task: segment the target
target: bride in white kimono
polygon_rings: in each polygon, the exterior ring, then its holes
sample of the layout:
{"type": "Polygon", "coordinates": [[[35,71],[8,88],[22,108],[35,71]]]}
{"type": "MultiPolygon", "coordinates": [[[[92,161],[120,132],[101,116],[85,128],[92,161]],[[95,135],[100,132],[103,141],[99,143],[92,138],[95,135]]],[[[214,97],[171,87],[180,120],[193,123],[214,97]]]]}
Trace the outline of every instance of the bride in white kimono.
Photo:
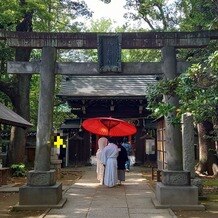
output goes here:
{"type": "Polygon", "coordinates": [[[96,153],[96,158],[97,164],[96,171],[97,175],[97,179],[100,183],[101,185],[103,184],[104,172],[104,166],[101,161],[101,156],[103,148],[104,149],[108,142],[107,138],[103,137],[101,137],[100,139],[99,137],[98,144],[98,149],[96,153]]]}
{"type": "Polygon", "coordinates": [[[109,144],[102,150],[101,159],[102,163],[105,165],[104,180],[104,185],[109,186],[107,187],[112,187],[116,185],[117,185],[118,181],[117,172],[117,159],[119,152],[118,146],[114,143],[117,141],[113,138],[109,138],[108,140],[109,144]]]}

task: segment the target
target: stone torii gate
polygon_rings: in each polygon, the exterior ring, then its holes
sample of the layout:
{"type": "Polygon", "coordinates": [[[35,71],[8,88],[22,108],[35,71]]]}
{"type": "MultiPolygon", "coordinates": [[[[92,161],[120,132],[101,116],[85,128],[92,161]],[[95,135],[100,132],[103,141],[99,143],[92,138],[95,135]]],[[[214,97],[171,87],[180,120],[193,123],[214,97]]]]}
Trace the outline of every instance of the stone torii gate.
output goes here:
{"type": "MultiPolygon", "coordinates": [[[[54,170],[50,170],[50,163],[52,119],[54,89],[55,81],[55,73],[64,74],[84,74],[99,75],[99,65],[96,63],[56,63],[56,49],[98,49],[98,36],[103,33],[43,33],[6,32],[0,31],[0,40],[6,40],[9,47],[27,47],[31,48],[42,49],[42,56],[40,62],[8,62],[8,73],[40,73],[40,89],[37,132],[36,154],[34,170],[28,173],[27,186],[20,188],[20,196],[19,207],[25,207],[37,205],[37,207],[45,205],[51,207],[63,206],[65,201],[62,197],[62,185],[56,183],[55,174],[54,170]]],[[[211,40],[218,40],[218,31],[203,31],[201,32],[176,32],[160,33],[154,32],[126,33],[112,34],[115,38],[119,34],[118,46],[122,49],[161,49],[163,56],[163,61],[160,63],[123,63],[118,62],[113,65],[111,69],[107,70],[111,74],[119,73],[119,75],[128,74],[132,74],[132,68],[136,74],[148,74],[152,75],[164,74],[166,79],[172,79],[187,68],[187,63],[179,63],[176,59],[176,49],[183,48],[194,48],[207,46],[211,40]]],[[[157,184],[156,196],[160,205],[167,206],[178,205],[182,206],[190,204],[197,207],[198,202],[197,197],[198,195],[196,187],[190,186],[190,179],[187,172],[183,171],[182,158],[182,140],[180,128],[175,128],[166,118],[166,135],[167,169],[162,172],[162,182],[157,184]],[[178,191],[184,194],[185,198],[175,197],[170,201],[169,193],[174,195],[178,191]]],[[[170,99],[164,98],[174,104],[177,104],[177,98],[170,99]]],[[[104,34],[110,38],[111,34],[104,33],[104,34]]],[[[102,66],[107,65],[107,59],[102,66]]]]}

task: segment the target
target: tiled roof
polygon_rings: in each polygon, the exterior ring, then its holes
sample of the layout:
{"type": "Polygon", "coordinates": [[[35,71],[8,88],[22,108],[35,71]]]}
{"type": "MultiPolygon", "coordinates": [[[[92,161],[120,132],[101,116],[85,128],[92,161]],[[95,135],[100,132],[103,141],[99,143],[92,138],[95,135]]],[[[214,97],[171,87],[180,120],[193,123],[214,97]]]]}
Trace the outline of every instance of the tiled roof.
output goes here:
{"type": "Polygon", "coordinates": [[[8,125],[24,127],[27,128],[25,127],[30,127],[33,125],[27,121],[16,113],[2,104],[1,102],[0,104],[0,123],[4,124],[8,124],[8,125]]]}
{"type": "Polygon", "coordinates": [[[62,80],[61,89],[58,95],[60,96],[83,97],[98,97],[123,96],[121,97],[130,96],[146,96],[146,90],[149,84],[156,82],[156,75],[118,75],[114,76],[110,75],[90,76],[73,76],[65,75],[62,80]]]}

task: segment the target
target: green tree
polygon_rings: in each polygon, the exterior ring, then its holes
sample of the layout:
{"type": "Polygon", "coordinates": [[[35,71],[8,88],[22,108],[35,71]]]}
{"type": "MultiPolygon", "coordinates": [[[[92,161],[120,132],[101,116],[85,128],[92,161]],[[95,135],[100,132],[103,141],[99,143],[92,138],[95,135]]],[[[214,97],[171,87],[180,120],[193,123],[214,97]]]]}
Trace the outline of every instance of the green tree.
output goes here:
{"type": "Polygon", "coordinates": [[[184,14],[183,18],[181,18],[180,25],[180,29],[188,31],[198,30],[217,29],[218,27],[218,15],[217,17],[218,11],[218,4],[217,0],[181,0],[180,3],[180,10],[182,14],[184,14]]]}
{"type": "Polygon", "coordinates": [[[166,115],[170,112],[175,111],[176,117],[171,121],[175,123],[180,123],[182,113],[188,112],[193,115],[197,126],[199,139],[199,162],[197,166],[197,172],[202,173],[206,172],[210,175],[217,175],[217,165],[215,143],[217,144],[217,136],[218,110],[217,112],[218,104],[218,67],[217,63],[218,57],[218,52],[215,52],[201,64],[194,64],[192,67],[188,69],[186,73],[182,74],[177,78],[173,80],[161,81],[149,88],[148,93],[148,100],[149,104],[148,107],[153,111],[153,115],[157,117],[166,115]],[[180,99],[178,108],[173,105],[167,104],[162,101],[162,94],[171,95],[177,95],[180,99]]]}
{"type": "MultiPolygon", "coordinates": [[[[0,91],[1,91],[10,98],[15,111],[20,115],[29,121],[29,100],[28,95],[29,97],[30,76],[25,76],[20,74],[20,75],[10,77],[10,81],[6,78],[0,81],[0,91]],[[24,104],[27,107],[23,107],[24,104]]],[[[6,1],[0,5],[2,13],[0,17],[1,23],[1,27],[7,30],[11,30],[31,32],[32,30],[32,11],[26,10],[26,1],[13,1],[11,6],[9,2],[10,1],[6,1]],[[11,19],[13,18],[6,19],[6,16],[13,17],[11,14],[14,14],[15,21],[11,19]],[[22,7],[22,11],[20,10],[22,7]]],[[[24,160],[25,148],[25,142],[26,130],[16,127],[12,127],[11,134],[11,138],[9,150],[9,155],[11,162],[16,161],[20,162],[24,160]]],[[[29,60],[31,49],[23,49],[19,48],[15,50],[14,55],[16,61],[25,61],[29,60]]],[[[1,74],[5,74],[6,70],[2,68],[1,74]]]]}
{"type": "Polygon", "coordinates": [[[190,112],[194,115],[199,135],[199,162],[197,166],[197,172],[202,174],[202,173],[206,172],[210,175],[217,175],[218,171],[216,156],[217,151],[216,149],[218,134],[217,135],[218,117],[218,63],[218,52],[216,51],[207,59],[201,64],[195,64],[184,74],[179,77],[179,84],[177,90],[177,94],[180,96],[181,110],[190,112]]]}
{"type": "MultiPolygon", "coordinates": [[[[194,49],[184,52],[183,54],[185,58],[194,62],[198,63],[192,67],[189,71],[190,74],[186,76],[191,82],[193,78],[191,72],[199,76],[198,84],[193,92],[196,96],[194,101],[189,101],[191,106],[195,105],[199,110],[197,114],[201,116],[201,119],[198,119],[197,127],[199,140],[199,162],[197,168],[198,173],[202,173],[206,172],[209,174],[217,174],[217,165],[213,163],[216,162],[216,156],[212,154],[214,154],[214,141],[211,141],[211,132],[215,130],[215,135],[217,135],[217,129],[213,118],[207,115],[211,113],[211,104],[214,104],[216,99],[213,95],[215,89],[211,91],[211,87],[214,87],[214,85],[207,87],[201,89],[202,83],[208,81],[208,78],[211,78],[211,72],[215,72],[218,70],[208,64],[214,62],[217,56],[215,52],[217,49],[217,42],[213,42],[206,48],[202,48],[194,49]],[[197,105],[201,103],[210,101],[207,108],[205,105],[197,105]]],[[[218,2],[215,0],[205,0],[207,1],[199,0],[193,0],[189,1],[185,0],[181,0],[180,9],[184,15],[180,23],[180,29],[184,31],[203,30],[217,29],[218,25],[218,2]]],[[[215,142],[217,143],[216,137],[214,137],[215,142]]],[[[214,105],[212,107],[214,110],[214,105]]]]}
{"type": "MultiPolygon", "coordinates": [[[[70,31],[76,31],[75,25],[72,25],[71,18],[74,19],[78,14],[87,15],[91,15],[84,1],[70,1],[66,0],[58,1],[48,1],[40,0],[36,1],[16,0],[9,1],[7,0],[0,3],[0,8],[1,12],[0,17],[0,29],[27,32],[32,32],[33,30],[42,31],[55,31],[59,30],[70,31]]],[[[5,64],[1,70],[0,91],[4,93],[11,100],[14,110],[23,117],[28,120],[30,119],[30,104],[29,99],[31,75],[22,75],[22,74],[11,76],[9,80],[6,75],[5,64]]],[[[22,162],[24,159],[26,139],[26,130],[16,127],[12,127],[11,141],[9,151],[10,162],[15,163],[22,162]]],[[[17,48],[14,52],[16,62],[17,61],[29,61],[31,56],[32,48],[17,48]]],[[[0,63],[5,63],[8,59],[3,57],[0,63]]],[[[6,45],[2,47],[6,50],[6,45]]],[[[11,50],[7,48],[9,52],[11,50]]]]}
{"type": "Polygon", "coordinates": [[[126,13],[125,16],[126,18],[134,20],[138,20],[143,19],[147,24],[150,30],[155,31],[165,31],[174,30],[178,28],[178,23],[181,16],[179,9],[178,11],[178,6],[176,1],[172,3],[170,3],[166,0],[126,0],[126,3],[125,8],[129,10],[131,12],[126,13]],[[131,9],[135,9],[133,13],[131,9]]]}

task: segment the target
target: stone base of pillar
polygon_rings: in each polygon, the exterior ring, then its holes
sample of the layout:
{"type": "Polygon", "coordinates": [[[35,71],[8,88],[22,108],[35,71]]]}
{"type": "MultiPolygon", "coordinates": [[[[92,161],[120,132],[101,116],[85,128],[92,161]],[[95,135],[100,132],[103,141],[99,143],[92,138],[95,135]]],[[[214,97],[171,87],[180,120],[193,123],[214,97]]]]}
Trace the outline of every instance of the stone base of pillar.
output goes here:
{"type": "Polygon", "coordinates": [[[15,205],[13,209],[18,210],[22,210],[27,209],[25,210],[34,209],[57,208],[59,208],[63,207],[63,206],[66,201],[66,199],[62,199],[62,184],[60,183],[56,183],[55,185],[51,186],[30,186],[26,185],[19,188],[19,204],[15,205]]]}
{"type": "Polygon", "coordinates": [[[174,171],[166,170],[162,170],[162,174],[161,175],[162,179],[161,180],[164,185],[169,186],[189,186],[191,183],[190,172],[184,171],[174,171]]]}
{"type": "Polygon", "coordinates": [[[170,208],[174,209],[193,210],[205,210],[204,206],[199,204],[198,201],[198,188],[195,186],[172,186],[164,185],[163,183],[159,182],[158,182],[156,186],[156,198],[158,199],[154,199],[153,202],[156,208],[170,208]]]}
{"type": "Polygon", "coordinates": [[[32,170],[27,173],[27,185],[30,186],[52,186],[56,184],[56,179],[57,181],[56,174],[55,170],[45,171],[38,171],[32,170]]]}
{"type": "Polygon", "coordinates": [[[203,196],[203,180],[199,178],[195,177],[197,178],[191,179],[191,184],[198,187],[198,196],[203,196]]]}

